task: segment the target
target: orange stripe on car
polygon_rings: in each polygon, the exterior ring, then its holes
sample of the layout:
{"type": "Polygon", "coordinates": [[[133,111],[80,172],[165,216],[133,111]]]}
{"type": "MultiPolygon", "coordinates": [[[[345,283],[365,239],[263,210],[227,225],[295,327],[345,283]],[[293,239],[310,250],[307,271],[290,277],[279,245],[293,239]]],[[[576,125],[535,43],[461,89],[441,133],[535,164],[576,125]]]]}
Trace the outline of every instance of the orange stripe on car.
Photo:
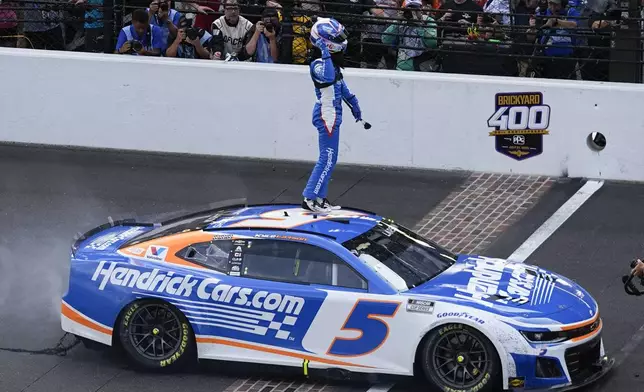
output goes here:
{"type": "Polygon", "coordinates": [[[593,331],[585,335],[571,339],[571,341],[575,342],[577,341],[584,340],[593,336],[599,333],[599,332],[602,328],[602,320],[599,320],[599,322],[597,328],[593,331]]]}
{"type": "Polygon", "coordinates": [[[309,356],[307,355],[278,349],[259,346],[242,342],[232,341],[211,337],[197,337],[196,340],[199,343],[203,343],[220,344],[235,347],[270,353],[280,355],[312,361],[335,365],[340,365],[356,367],[370,368],[372,367],[347,362],[309,356]]]}
{"type": "Polygon", "coordinates": [[[133,245],[122,250],[124,254],[130,255],[134,257],[144,257],[150,246],[163,246],[168,247],[168,253],[165,259],[165,262],[194,268],[207,269],[203,266],[196,264],[175,256],[175,253],[189,245],[196,243],[211,241],[217,233],[209,233],[198,231],[189,232],[179,233],[156,239],[133,245]],[[130,249],[134,249],[139,248],[145,249],[142,253],[138,254],[131,252],[130,249]]]}
{"type": "Polygon", "coordinates": [[[566,326],[562,327],[561,330],[563,331],[567,331],[576,329],[584,327],[589,325],[595,322],[599,316],[599,311],[594,317],[589,320],[579,323],[566,326]]]}
{"type": "Polygon", "coordinates": [[[63,302],[61,306],[61,310],[62,314],[71,320],[84,326],[104,334],[112,336],[112,331],[109,329],[102,326],[83,315],[83,314],[72,308],[70,306],[63,302]]]}

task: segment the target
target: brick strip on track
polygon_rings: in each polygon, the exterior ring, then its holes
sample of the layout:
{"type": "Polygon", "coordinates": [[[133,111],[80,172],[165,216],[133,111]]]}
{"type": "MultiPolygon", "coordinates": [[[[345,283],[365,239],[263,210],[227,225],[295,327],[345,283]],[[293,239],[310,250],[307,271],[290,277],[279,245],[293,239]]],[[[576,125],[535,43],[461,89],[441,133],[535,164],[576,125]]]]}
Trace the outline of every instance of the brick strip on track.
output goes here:
{"type": "Polygon", "coordinates": [[[553,178],[547,177],[477,173],[470,176],[461,186],[459,190],[454,191],[416,225],[415,230],[423,236],[456,253],[472,253],[483,252],[501,233],[514,224],[551,188],[555,181],[553,178]]]}

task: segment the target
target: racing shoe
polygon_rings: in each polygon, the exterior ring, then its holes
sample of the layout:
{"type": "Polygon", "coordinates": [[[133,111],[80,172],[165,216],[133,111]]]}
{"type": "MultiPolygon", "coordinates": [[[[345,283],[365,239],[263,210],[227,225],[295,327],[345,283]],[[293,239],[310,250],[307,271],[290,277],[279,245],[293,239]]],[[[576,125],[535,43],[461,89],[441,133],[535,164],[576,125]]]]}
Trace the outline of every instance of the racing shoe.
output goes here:
{"type": "Polygon", "coordinates": [[[329,210],[339,210],[343,207],[340,206],[332,205],[327,198],[321,199],[322,198],[317,198],[317,202],[324,207],[327,207],[331,209],[329,210]]]}
{"type": "Polygon", "coordinates": [[[326,213],[331,211],[331,208],[327,206],[320,204],[317,200],[313,199],[304,198],[304,199],[301,206],[305,209],[315,212],[322,213],[326,213]]]}

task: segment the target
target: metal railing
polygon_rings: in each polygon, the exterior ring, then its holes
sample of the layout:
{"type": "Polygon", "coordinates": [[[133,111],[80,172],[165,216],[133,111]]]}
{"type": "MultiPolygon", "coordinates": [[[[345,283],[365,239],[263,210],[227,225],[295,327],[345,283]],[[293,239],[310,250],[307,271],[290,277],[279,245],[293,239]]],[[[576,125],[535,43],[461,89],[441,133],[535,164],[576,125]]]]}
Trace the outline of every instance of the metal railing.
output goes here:
{"type": "MultiPolygon", "coordinates": [[[[601,4],[596,0],[594,4],[570,2],[576,12],[577,28],[560,25],[555,30],[540,28],[548,18],[544,16],[534,17],[533,6],[545,6],[534,0],[513,0],[494,12],[484,12],[470,0],[470,11],[459,13],[463,20],[445,18],[448,11],[437,3],[425,4],[415,20],[399,0],[377,0],[377,5],[370,7],[356,3],[321,0],[248,0],[239,2],[241,16],[254,23],[260,20],[265,7],[278,7],[280,14],[280,63],[307,64],[311,47],[308,39],[310,28],[317,17],[332,16],[345,25],[349,32],[349,46],[345,55],[347,67],[398,69],[402,71],[458,73],[642,83],[644,61],[642,57],[643,7],[635,0],[610,0],[601,4]],[[567,50],[565,56],[554,56],[554,49],[567,50]],[[560,43],[562,37],[572,40],[572,44],[560,43]]],[[[0,45],[41,49],[87,51],[113,53],[120,29],[130,23],[133,10],[150,6],[148,0],[0,0],[0,45]]],[[[170,6],[193,20],[193,24],[209,30],[212,21],[225,14],[221,0],[201,0],[197,5],[209,7],[209,11],[199,10],[196,3],[174,2],[170,6]]]]}

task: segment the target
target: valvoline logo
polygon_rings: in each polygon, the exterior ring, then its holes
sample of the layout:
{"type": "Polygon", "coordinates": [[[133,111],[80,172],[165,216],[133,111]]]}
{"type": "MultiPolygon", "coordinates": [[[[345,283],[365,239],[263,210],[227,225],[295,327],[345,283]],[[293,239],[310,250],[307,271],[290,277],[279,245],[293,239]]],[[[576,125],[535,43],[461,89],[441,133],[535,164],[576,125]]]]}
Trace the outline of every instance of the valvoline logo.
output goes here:
{"type": "Polygon", "coordinates": [[[152,245],[150,246],[149,246],[146,252],[145,258],[152,260],[160,261],[164,261],[167,254],[168,248],[169,247],[162,246],[152,245]]]}

